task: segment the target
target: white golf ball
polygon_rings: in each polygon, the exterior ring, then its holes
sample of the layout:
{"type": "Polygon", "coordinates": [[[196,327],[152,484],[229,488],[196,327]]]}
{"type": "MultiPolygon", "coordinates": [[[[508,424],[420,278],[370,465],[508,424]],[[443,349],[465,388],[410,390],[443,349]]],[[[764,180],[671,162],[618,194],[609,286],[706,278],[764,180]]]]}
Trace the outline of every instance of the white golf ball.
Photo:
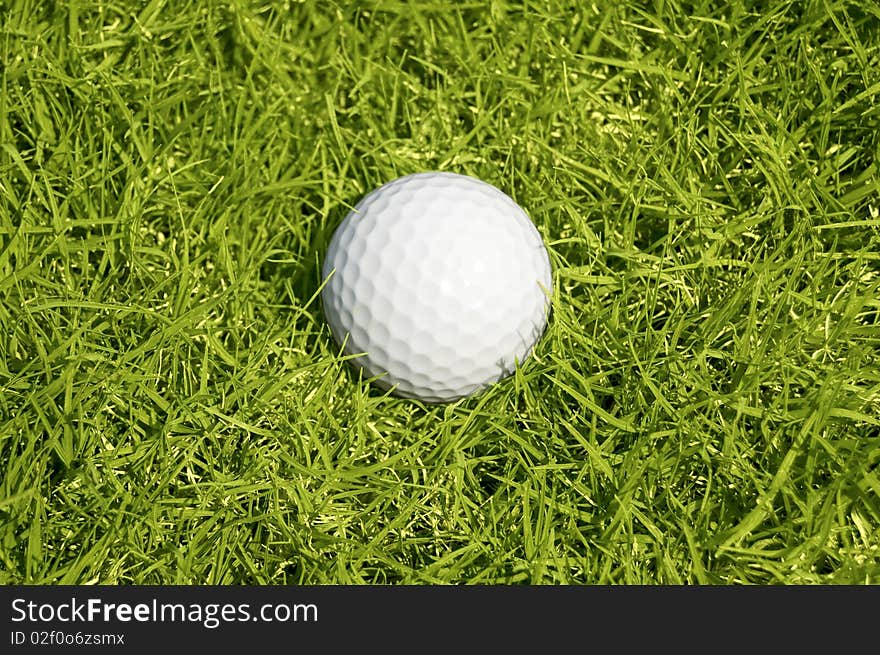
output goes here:
{"type": "Polygon", "coordinates": [[[429,402],[445,402],[468,396],[511,374],[529,355],[545,329],[551,289],[551,269],[547,251],[534,224],[512,199],[492,185],[464,175],[432,172],[405,176],[392,181],[366,195],[346,217],[332,236],[321,271],[327,281],[322,291],[323,310],[335,339],[369,377],[380,376],[374,383],[401,396],[429,402]]]}

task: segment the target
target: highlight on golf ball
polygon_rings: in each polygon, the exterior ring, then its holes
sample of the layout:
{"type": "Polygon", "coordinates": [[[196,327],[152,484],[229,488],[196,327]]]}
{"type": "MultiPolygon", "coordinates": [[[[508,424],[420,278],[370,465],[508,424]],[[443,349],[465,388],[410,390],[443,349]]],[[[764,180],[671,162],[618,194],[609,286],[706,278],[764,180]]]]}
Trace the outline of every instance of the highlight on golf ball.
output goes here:
{"type": "Polygon", "coordinates": [[[334,338],[358,367],[382,389],[392,389],[397,395],[432,403],[452,401],[476,393],[514,372],[530,355],[546,326],[552,284],[549,257],[540,234],[522,208],[498,188],[470,176],[432,171],[400,177],[367,194],[346,217],[333,234],[323,264],[322,305],[334,338]]]}

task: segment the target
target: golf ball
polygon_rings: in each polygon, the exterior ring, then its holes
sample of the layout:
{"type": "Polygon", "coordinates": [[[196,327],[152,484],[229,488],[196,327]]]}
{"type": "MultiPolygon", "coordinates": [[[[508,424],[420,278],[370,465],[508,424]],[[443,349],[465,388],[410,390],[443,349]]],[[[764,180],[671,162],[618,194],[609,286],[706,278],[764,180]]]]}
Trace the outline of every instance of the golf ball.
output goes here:
{"type": "Polygon", "coordinates": [[[432,403],[452,401],[475,393],[512,373],[528,357],[545,329],[551,288],[551,269],[547,251],[535,226],[520,206],[496,187],[469,176],[432,171],[400,177],[367,194],[345,218],[331,237],[322,270],[326,282],[322,292],[323,309],[335,340],[362,370],[381,388],[392,389],[397,395],[432,403]]]}

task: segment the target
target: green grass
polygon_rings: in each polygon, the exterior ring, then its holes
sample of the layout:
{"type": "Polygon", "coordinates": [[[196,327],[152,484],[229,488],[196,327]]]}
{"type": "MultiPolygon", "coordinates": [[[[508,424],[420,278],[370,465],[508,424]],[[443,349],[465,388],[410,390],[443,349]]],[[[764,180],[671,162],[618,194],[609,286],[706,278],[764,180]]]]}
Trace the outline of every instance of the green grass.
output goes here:
{"type": "Polygon", "coordinates": [[[874,1],[747,2],[491,2],[179,2],[0,0],[0,453],[0,583],[880,583],[880,4],[874,1]],[[473,174],[506,190],[530,213],[550,249],[555,278],[552,316],[545,338],[520,372],[482,395],[450,405],[426,406],[384,395],[360,382],[338,355],[317,300],[321,258],[334,227],[363,193],[396,176],[426,169],[473,174]]]}

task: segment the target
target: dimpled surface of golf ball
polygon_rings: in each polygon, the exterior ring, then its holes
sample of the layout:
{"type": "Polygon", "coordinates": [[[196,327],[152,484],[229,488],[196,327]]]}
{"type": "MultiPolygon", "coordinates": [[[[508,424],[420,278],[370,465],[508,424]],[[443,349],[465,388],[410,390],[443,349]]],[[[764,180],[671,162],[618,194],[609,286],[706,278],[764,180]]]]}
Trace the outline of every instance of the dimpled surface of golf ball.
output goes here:
{"type": "Polygon", "coordinates": [[[398,395],[433,403],[455,400],[476,393],[513,372],[529,355],[545,329],[551,284],[551,266],[541,236],[523,209],[496,187],[474,178],[458,174],[433,172],[409,175],[390,182],[366,195],[341,223],[332,236],[321,271],[327,281],[321,293],[324,312],[334,338],[365,372],[381,389],[392,389],[398,395]]]}

